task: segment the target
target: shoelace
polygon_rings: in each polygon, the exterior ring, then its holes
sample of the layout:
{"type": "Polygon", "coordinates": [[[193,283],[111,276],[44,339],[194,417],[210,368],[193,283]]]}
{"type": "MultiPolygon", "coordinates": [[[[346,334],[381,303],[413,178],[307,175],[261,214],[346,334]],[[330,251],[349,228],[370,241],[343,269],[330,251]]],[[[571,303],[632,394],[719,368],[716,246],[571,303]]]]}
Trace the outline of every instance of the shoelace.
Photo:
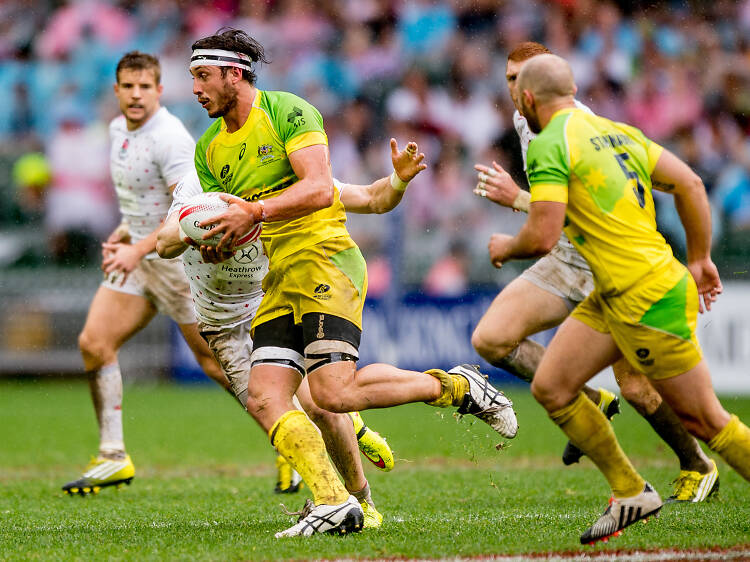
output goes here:
{"type": "Polygon", "coordinates": [[[307,499],[302,509],[298,511],[293,512],[288,510],[286,506],[282,502],[280,505],[282,511],[285,515],[292,516],[298,516],[298,522],[308,516],[315,507],[315,504],[309,499],[307,499]]]}

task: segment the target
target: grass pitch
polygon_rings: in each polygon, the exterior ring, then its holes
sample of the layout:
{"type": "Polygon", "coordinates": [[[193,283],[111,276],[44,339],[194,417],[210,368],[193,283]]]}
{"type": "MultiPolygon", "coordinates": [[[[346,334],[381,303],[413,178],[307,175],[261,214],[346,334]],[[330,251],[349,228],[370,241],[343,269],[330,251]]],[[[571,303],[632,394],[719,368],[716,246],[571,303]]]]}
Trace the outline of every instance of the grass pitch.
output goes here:
{"type": "MultiPolygon", "coordinates": [[[[59,486],[78,475],[97,445],[94,417],[85,382],[0,382],[0,560],[216,560],[425,557],[434,558],[480,555],[675,548],[729,547],[750,544],[750,486],[720,461],[721,497],[701,505],[666,505],[659,520],[632,526],[620,538],[594,548],[579,546],[578,537],[607,505],[607,484],[588,460],[566,469],[559,459],[565,439],[523,387],[509,388],[521,423],[518,437],[496,451],[500,439],[481,422],[455,421],[450,412],[417,405],[365,413],[366,423],[387,436],[398,458],[393,473],[381,473],[364,461],[375,499],[385,518],[381,529],[344,537],[321,536],[278,540],[272,534],[293,522],[277,507],[281,501],[291,510],[298,509],[310,492],[289,496],[274,495],[273,454],[264,435],[227,395],[214,387],[126,386],[124,409],[126,441],[137,470],[133,485],[121,491],[105,488],[99,495],[84,498],[63,496],[59,486]]],[[[666,497],[678,470],[676,459],[630,407],[613,421],[620,441],[641,472],[666,497]]],[[[750,420],[750,398],[725,398],[722,403],[746,422],[750,420]]]]}

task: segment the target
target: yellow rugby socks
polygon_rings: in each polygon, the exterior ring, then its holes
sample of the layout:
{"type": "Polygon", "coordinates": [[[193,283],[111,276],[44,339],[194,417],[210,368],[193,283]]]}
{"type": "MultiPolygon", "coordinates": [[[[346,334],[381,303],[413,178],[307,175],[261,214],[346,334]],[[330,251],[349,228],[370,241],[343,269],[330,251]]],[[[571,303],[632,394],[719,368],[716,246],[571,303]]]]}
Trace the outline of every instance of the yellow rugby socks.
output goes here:
{"type": "Polygon", "coordinates": [[[277,450],[292,466],[300,475],[313,494],[313,499],[315,504],[337,505],[345,502],[350,495],[339,479],[328,457],[323,440],[318,430],[301,410],[290,410],[281,416],[273,425],[269,431],[270,442],[277,450]]]}
{"type": "Polygon", "coordinates": [[[732,415],[728,424],[715,436],[708,443],[709,448],[716,452],[746,480],[750,481],[750,428],[746,425],[742,423],[736,415],[732,415]]]}
{"type": "Polygon", "coordinates": [[[563,430],[573,444],[580,448],[597,466],[610,484],[614,496],[622,498],[635,496],[643,491],[645,482],[636,471],[618,444],[612,427],[598,407],[581,393],[574,401],[559,410],[549,413],[550,418],[563,430]]]}
{"type": "Polygon", "coordinates": [[[432,369],[425,372],[438,379],[441,385],[441,395],[433,401],[425,402],[429,405],[439,407],[460,406],[465,394],[469,392],[469,384],[467,379],[461,375],[451,374],[439,369],[432,369]]]}

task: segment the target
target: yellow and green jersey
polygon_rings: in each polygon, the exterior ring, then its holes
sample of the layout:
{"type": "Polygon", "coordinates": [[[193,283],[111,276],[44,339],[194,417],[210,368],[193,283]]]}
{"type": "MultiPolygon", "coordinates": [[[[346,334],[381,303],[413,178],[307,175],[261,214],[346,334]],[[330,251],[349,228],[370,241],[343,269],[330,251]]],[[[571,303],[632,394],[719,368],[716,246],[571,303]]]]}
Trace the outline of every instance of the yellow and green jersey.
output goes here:
{"type": "Polygon", "coordinates": [[[546,127],[530,144],[527,157],[527,170],[531,191],[531,201],[553,201],[567,204],[565,233],[590,265],[597,289],[605,296],[619,294],[632,286],[647,273],[668,265],[673,258],[671,248],[657,230],[650,177],[663,148],[647,138],[636,128],[588,113],[576,108],[566,108],[555,113],[546,127]]]}
{"type": "MultiPolygon", "coordinates": [[[[223,118],[217,119],[196,144],[195,165],[203,191],[216,191],[229,193],[250,201],[276,197],[298,181],[287,156],[295,151],[312,145],[327,144],[322,117],[315,107],[296,95],[285,92],[258,91],[247,120],[239,130],[229,134],[223,118]]],[[[331,206],[296,219],[264,223],[262,238],[266,252],[271,260],[281,259],[299,250],[330,238],[348,235],[345,225],[346,218],[343,206],[339,199],[338,190],[334,189],[335,199],[331,206]]]]}

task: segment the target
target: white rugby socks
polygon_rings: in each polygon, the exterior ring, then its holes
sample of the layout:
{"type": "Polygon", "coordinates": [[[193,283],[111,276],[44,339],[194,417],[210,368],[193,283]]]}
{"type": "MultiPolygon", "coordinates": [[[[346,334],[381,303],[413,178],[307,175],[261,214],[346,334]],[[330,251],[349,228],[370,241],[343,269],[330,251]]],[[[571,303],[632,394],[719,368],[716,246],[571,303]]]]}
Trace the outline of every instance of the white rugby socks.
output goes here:
{"type": "Polygon", "coordinates": [[[112,459],[120,459],[125,457],[122,417],[122,399],[123,395],[122,380],[119,364],[116,362],[103,367],[98,371],[93,371],[89,373],[90,388],[99,426],[100,441],[99,452],[100,456],[112,459]]]}

